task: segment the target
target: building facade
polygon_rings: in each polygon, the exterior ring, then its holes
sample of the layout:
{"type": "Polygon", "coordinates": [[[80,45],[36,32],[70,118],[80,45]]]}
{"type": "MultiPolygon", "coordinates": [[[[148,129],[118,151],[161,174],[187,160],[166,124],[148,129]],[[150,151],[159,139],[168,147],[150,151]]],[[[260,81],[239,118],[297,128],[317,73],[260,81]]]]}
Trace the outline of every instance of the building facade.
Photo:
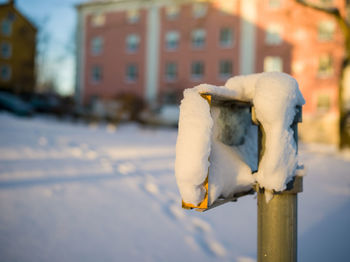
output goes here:
{"type": "Polygon", "coordinates": [[[28,93],[33,93],[35,86],[35,64],[36,42],[36,36],[37,30],[34,25],[19,12],[16,8],[13,0],[12,0],[7,3],[0,5],[0,21],[1,25],[0,32],[0,90],[3,90],[19,94],[28,93]]]}
{"type": "MultiPolygon", "coordinates": [[[[337,142],[338,100],[338,83],[344,51],[344,40],[335,20],[330,16],[319,11],[304,7],[292,0],[210,0],[206,1],[184,0],[113,0],[95,0],[77,6],[78,16],[77,41],[77,75],[76,98],[82,104],[87,104],[97,99],[110,99],[121,93],[132,93],[144,98],[149,103],[174,101],[180,97],[183,90],[201,83],[223,85],[228,78],[236,75],[267,71],[281,71],[293,75],[297,80],[307,102],[304,108],[304,122],[301,126],[302,136],[307,141],[337,142]],[[318,132],[307,132],[311,127],[318,132]]],[[[345,12],[344,0],[313,0],[325,6],[336,6],[345,12]]]]}

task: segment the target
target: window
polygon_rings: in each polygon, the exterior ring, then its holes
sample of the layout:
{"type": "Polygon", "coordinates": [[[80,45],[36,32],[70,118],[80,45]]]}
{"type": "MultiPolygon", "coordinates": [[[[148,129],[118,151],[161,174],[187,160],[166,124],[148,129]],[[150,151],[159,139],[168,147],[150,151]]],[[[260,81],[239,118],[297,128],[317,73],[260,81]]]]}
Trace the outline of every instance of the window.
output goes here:
{"type": "Polygon", "coordinates": [[[29,28],[24,25],[20,27],[19,31],[22,36],[27,36],[27,35],[29,32],[29,28]]]}
{"type": "Polygon", "coordinates": [[[194,80],[199,80],[203,78],[204,74],[204,63],[200,61],[196,61],[192,63],[191,68],[191,78],[194,80]]]}
{"type": "Polygon", "coordinates": [[[220,37],[219,42],[220,40],[220,46],[225,47],[231,47],[232,45],[233,40],[232,39],[232,30],[229,28],[221,28],[220,33],[220,37]]]}
{"type": "Polygon", "coordinates": [[[294,61],[292,64],[292,70],[293,74],[299,74],[303,73],[303,72],[305,68],[305,63],[302,61],[294,61]]]}
{"type": "Polygon", "coordinates": [[[1,65],[0,68],[0,76],[2,80],[7,81],[11,79],[11,67],[8,65],[1,65]]]}
{"type": "Polygon", "coordinates": [[[326,54],[319,56],[318,72],[318,76],[324,78],[329,77],[333,75],[333,60],[331,56],[332,55],[326,54]]]}
{"type": "Polygon", "coordinates": [[[128,66],[127,64],[126,71],[126,78],[127,82],[135,82],[137,80],[138,76],[138,68],[136,64],[129,64],[128,66]]]}
{"type": "Polygon", "coordinates": [[[102,67],[98,65],[94,65],[92,68],[91,73],[91,78],[93,83],[100,83],[102,80],[102,67]]]}
{"type": "Polygon", "coordinates": [[[229,1],[225,0],[227,1],[217,1],[216,4],[216,9],[219,10],[222,15],[232,15],[236,7],[236,2],[234,1],[229,1]]]}
{"type": "Polygon", "coordinates": [[[179,33],[176,31],[171,31],[166,33],[166,49],[170,50],[174,50],[178,48],[179,42],[179,33]]]}
{"type": "Polygon", "coordinates": [[[132,9],[127,11],[127,19],[128,23],[133,24],[137,23],[139,20],[140,16],[139,11],[135,9],[132,9]]]}
{"type": "Polygon", "coordinates": [[[12,54],[12,50],[11,45],[10,43],[2,42],[1,45],[1,57],[6,59],[10,58],[12,54]]]}
{"type": "Polygon", "coordinates": [[[105,23],[106,18],[104,14],[100,13],[95,13],[97,14],[92,15],[91,22],[92,26],[95,27],[100,27],[104,25],[105,23]]]}
{"type": "Polygon", "coordinates": [[[228,60],[223,60],[219,62],[219,77],[222,79],[226,79],[232,76],[232,61],[228,60]]]}
{"type": "Polygon", "coordinates": [[[140,43],[140,39],[139,35],[135,34],[131,34],[127,36],[126,41],[126,48],[128,52],[133,53],[137,51],[138,51],[140,43]]]}
{"type": "Polygon", "coordinates": [[[102,53],[103,49],[103,38],[101,37],[94,37],[91,41],[91,53],[94,55],[100,55],[102,53]]]}
{"type": "Polygon", "coordinates": [[[317,98],[317,111],[320,112],[325,112],[329,111],[329,110],[331,106],[330,96],[327,94],[319,94],[317,98]]]}
{"type": "Polygon", "coordinates": [[[283,62],[281,57],[275,56],[266,56],[264,60],[264,71],[267,72],[282,72],[283,70],[283,62]]]}
{"type": "Polygon", "coordinates": [[[328,41],[332,40],[335,29],[335,23],[332,21],[321,21],[318,26],[318,40],[321,41],[328,41]]]}
{"type": "Polygon", "coordinates": [[[13,11],[9,11],[7,14],[7,18],[8,20],[13,22],[14,21],[16,20],[16,15],[13,11]]]}
{"type": "Polygon", "coordinates": [[[206,38],[206,33],[204,29],[197,29],[193,31],[192,32],[192,46],[195,48],[200,48],[204,47],[206,38]]]}
{"type": "Polygon", "coordinates": [[[271,9],[275,9],[280,8],[281,4],[281,0],[269,0],[268,3],[269,8],[271,9]]]}
{"type": "Polygon", "coordinates": [[[179,16],[179,12],[180,10],[179,6],[175,5],[170,5],[172,6],[167,6],[165,10],[166,10],[166,16],[168,20],[174,20],[179,16]]]}
{"type": "Polygon", "coordinates": [[[293,34],[296,40],[300,41],[298,42],[308,41],[309,36],[307,31],[304,29],[297,29],[293,34]]]}
{"type": "Polygon", "coordinates": [[[5,36],[10,36],[12,32],[12,22],[9,20],[6,19],[2,21],[1,26],[1,34],[5,36]]]}
{"type": "Polygon", "coordinates": [[[171,82],[172,81],[176,80],[177,76],[177,64],[173,62],[168,62],[166,65],[165,72],[165,76],[166,80],[171,82]]]}
{"type": "Polygon", "coordinates": [[[282,29],[280,25],[276,24],[272,24],[267,27],[265,38],[265,43],[269,45],[277,45],[281,44],[282,40],[281,35],[282,29]]]}
{"type": "Polygon", "coordinates": [[[207,13],[207,11],[208,7],[206,3],[194,3],[192,7],[192,13],[194,18],[199,18],[204,17],[207,13]]]}

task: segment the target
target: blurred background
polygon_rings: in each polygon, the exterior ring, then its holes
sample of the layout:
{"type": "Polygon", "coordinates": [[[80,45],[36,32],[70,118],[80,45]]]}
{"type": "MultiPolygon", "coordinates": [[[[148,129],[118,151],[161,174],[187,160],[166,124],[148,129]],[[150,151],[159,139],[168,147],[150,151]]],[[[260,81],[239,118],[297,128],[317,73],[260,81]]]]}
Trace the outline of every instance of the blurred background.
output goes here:
{"type": "Polygon", "coordinates": [[[231,76],[272,71],[286,72],[296,78],[306,101],[303,111],[303,122],[299,125],[301,146],[301,160],[307,168],[305,192],[300,195],[300,241],[299,256],[302,261],[345,261],[345,243],[349,242],[350,196],[349,158],[350,135],[350,1],[343,0],[71,0],[0,0],[0,209],[0,261],[176,261],[256,261],[256,223],[255,198],[242,199],[237,204],[221,207],[204,215],[193,214],[180,209],[180,201],[173,173],[179,106],[183,90],[203,83],[223,85],[231,76]]]}

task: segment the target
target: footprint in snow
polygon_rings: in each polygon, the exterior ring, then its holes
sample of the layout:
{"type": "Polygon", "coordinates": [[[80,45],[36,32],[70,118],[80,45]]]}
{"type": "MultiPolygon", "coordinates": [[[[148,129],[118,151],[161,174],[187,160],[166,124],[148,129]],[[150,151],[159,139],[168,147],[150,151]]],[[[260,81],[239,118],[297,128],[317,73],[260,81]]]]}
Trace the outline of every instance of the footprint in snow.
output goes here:
{"type": "Polygon", "coordinates": [[[48,139],[46,137],[42,136],[38,139],[38,144],[41,146],[46,146],[48,143],[48,139]]]}
{"type": "Polygon", "coordinates": [[[211,231],[211,227],[210,224],[203,220],[197,217],[194,217],[192,220],[192,225],[195,231],[204,232],[209,232],[211,231]]]}
{"type": "Polygon", "coordinates": [[[215,239],[215,237],[210,234],[206,234],[202,233],[198,233],[194,235],[194,239],[196,243],[202,250],[204,252],[211,256],[216,257],[225,257],[227,253],[227,252],[223,245],[215,239]]]}
{"type": "Polygon", "coordinates": [[[192,237],[194,236],[186,236],[185,239],[186,244],[194,251],[198,251],[200,248],[197,243],[197,241],[192,237]]]}
{"type": "Polygon", "coordinates": [[[71,155],[75,157],[80,157],[78,158],[82,157],[83,153],[81,149],[78,147],[72,147],[68,149],[70,150],[69,151],[71,155]]]}
{"type": "Polygon", "coordinates": [[[237,262],[256,262],[256,260],[252,259],[254,258],[246,257],[237,257],[237,262]]]}
{"type": "Polygon", "coordinates": [[[81,151],[82,150],[88,150],[89,148],[88,144],[84,143],[82,144],[80,144],[81,151]]]}
{"type": "Polygon", "coordinates": [[[113,167],[112,163],[106,158],[102,158],[99,160],[102,167],[108,169],[106,168],[111,169],[113,168],[113,167]]]}
{"type": "Polygon", "coordinates": [[[109,133],[115,133],[115,132],[117,128],[118,127],[114,124],[108,124],[106,127],[106,131],[109,133]]]}
{"type": "Polygon", "coordinates": [[[92,150],[88,150],[85,154],[86,157],[90,160],[96,159],[98,155],[96,151],[92,150]]]}
{"type": "Polygon", "coordinates": [[[118,165],[117,169],[119,173],[124,174],[122,175],[127,175],[132,172],[135,171],[135,166],[130,163],[126,163],[118,165]]]}
{"type": "Polygon", "coordinates": [[[197,245],[201,247],[203,251],[212,256],[217,257],[223,257],[227,254],[226,250],[222,244],[216,240],[215,239],[215,238],[212,234],[212,228],[209,223],[197,217],[194,217],[191,222],[192,222],[192,230],[194,230],[194,238],[196,241],[197,245]]]}
{"type": "Polygon", "coordinates": [[[172,204],[171,206],[170,204],[169,210],[174,217],[179,220],[184,219],[186,216],[184,211],[181,207],[176,204],[172,204]]]}
{"type": "MultiPolygon", "coordinates": [[[[169,216],[169,218],[173,220],[174,221],[178,221],[183,220],[186,218],[186,214],[185,212],[178,203],[179,202],[169,201],[165,203],[163,203],[163,209],[165,214],[169,216]]],[[[185,224],[186,226],[186,223],[185,224]]]]}
{"type": "Polygon", "coordinates": [[[226,254],[226,249],[217,241],[215,239],[207,238],[206,241],[206,243],[209,249],[214,256],[219,257],[224,257],[226,254]]]}
{"type": "Polygon", "coordinates": [[[158,195],[159,191],[158,186],[154,183],[150,182],[146,182],[145,186],[145,190],[148,192],[153,195],[158,195]]]}

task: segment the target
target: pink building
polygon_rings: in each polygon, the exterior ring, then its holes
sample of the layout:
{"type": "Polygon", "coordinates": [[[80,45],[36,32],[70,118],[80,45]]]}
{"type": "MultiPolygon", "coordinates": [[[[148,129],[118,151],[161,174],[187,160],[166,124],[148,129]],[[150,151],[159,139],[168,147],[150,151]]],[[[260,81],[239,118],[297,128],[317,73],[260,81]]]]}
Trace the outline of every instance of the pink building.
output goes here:
{"type": "MultiPolygon", "coordinates": [[[[301,134],[304,139],[314,141],[337,142],[338,101],[338,82],[343,54],[343,38],[335,20],[328,15],[304,7],[291,0],[211,0],[205,1],[183,0],[155,0],[151,1],[137,0],[94,0],[78,6],[77,55],[77,81],[76,92],[77,100],[82,104],[87,104],[97,100],[108,100],[122,93],[132,93],[144,98],[148,103],[173,101],[180,97],[183,89],[191,87],[203,82],[222,86],[230,76],[266,71],[282,71],[293,75],[298,81],[307,102],[304,108],[304,121],[301,134]],[[307,132],[311,127],[318,128],[318,132],[307,132]]],[[[313,0],[323,5],[335,5],[345,12],[344,0],[313,0]]]]}

